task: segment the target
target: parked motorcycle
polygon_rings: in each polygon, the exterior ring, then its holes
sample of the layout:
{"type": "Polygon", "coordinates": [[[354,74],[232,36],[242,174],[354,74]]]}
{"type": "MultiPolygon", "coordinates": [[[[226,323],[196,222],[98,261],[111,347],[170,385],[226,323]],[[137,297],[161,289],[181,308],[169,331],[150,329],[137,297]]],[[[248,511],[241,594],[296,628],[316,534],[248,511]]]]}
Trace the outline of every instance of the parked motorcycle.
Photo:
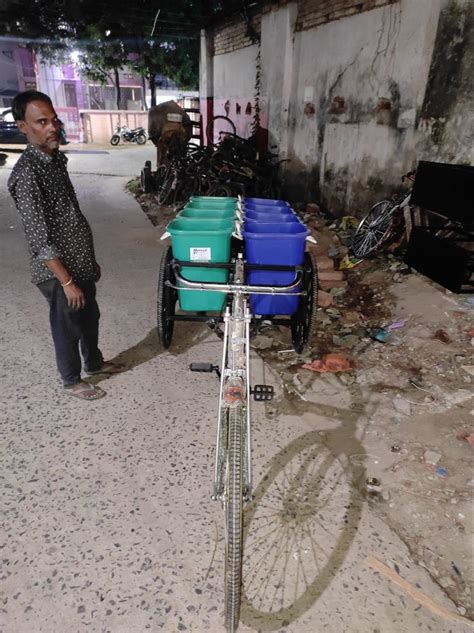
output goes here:
{"type": "Polygon", "coordinates": [[[126,125],[121,126],[117,125],[114,133],[110,140],[111,144],[114,146],[118,145],[121,139],[122,141],[131,143],[135,142],[138,144],[145,144],[147,140],[146,130],[142,127],[139,127],[132,130],[126,125]]]}

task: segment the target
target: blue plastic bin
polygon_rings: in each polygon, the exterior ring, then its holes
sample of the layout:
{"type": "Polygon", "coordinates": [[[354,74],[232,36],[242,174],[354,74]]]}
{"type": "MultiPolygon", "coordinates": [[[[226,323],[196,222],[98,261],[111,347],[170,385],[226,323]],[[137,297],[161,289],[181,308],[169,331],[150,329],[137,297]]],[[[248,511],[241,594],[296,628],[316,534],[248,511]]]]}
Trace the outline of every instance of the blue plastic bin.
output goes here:
{"type": "Polygon", "coordinates": [[[245,204],[244,207],[244,211],[250,211],[248,210],[257,211],[263,213],[278,213],[283,214],[294,213],[293,209],[286,205],[271,205],[271,206],[252,204],[245,204]]]}
{"type": "Polygon", "coordinates": [[[290,219],[286,221],[282,218],[276,219],[264,221],[258,219],[254,219],[246,218],[244,221],[244,226],[245,230],[251,233],[259,232],[260,226],[269,227],[272,232],[279,232],[278,229],[281,224],[287,225],[290,224],[296,224],[297,226],[306,228],[304,224],[296,218],[293,220],[290,219]]]}
{"type": "MultiPolygon", "coordinates": [[[[243,230],[247,262],[251,264],[296,266],[303,264],[306,238],[310,233],[305,225],[299,222],[264,223],[253,222],[243,230]]],[[[293,315],[298,308],[299,296],[251,295],[250,300],[252,312],[259,315],[293,315]]],[[[264,270],[260,271],[249,271],[247,278],[249,284],[257,285],[284,286],[290,285],[295,279],[295,273],[291,272],[264,270]]]]}
{"type": "Polygon", "coordinates": [[[269,213],[250,210],[245,212],[245,219],[255,221],[267,223],[284,222],[300,222],[300,220],[296,214],[292,213],[269,213]]]}
{"type": "Polygon", "coordinates": [[[288,202],[282,200],[262,198],[246,197],[244,200],[244,204],[263,204],[267,206],[281,206],[279,205],[289,206],[288,202]]]}

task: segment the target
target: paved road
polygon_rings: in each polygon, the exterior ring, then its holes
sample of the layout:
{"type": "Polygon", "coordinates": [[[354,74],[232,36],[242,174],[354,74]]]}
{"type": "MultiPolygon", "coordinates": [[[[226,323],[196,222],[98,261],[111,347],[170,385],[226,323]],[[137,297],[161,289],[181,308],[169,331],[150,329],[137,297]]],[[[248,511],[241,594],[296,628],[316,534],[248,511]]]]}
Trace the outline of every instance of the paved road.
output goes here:
{"type": "MultiPolygon", "coordinates": [[[[188,362],[199,360],[219,362],[220,342],[200,326],[176,327],[176,342],[169,353],[160,352],[155,333],[155,283],[161,247],[156,233],[132,197],[124,192],[124,185],[154,151],[148,146],[101,153],[70,152],[70,171],[84,211],[92,224],[103,275],[98,291],[102,314],[101,345],[108,358],[117,358],[131,367],[126,373],[101,382],[109,396],[94,403],[67,400],[62,394],[55,372],[44,299],[29,282],[26,252],[20,223],[4,188],[15,157],[0,169],[1,311],[0,473],[2,530],[0,536],[0,633],[144,633],[148,631],[215,633],[222,631],[223,532],[220,508],[210,500],[217,384],[212,377],[187,373],[188,362]]],[[[276,408],[260,406],[254,416],[254,452],[256,496],[247,513],[247,538],[244,558],[245,590],[241,631],[284,631],[288,633],[388,633],[465,631],[465,627],[433,615],[368,566],[365,558],[371,553],[393,567],[395,561],[402,576],[451,611],[455,609],[421,567],[414,566],[404,545],[373,512],[361,492],[365,451],[358,439],[363,416],[349,396],[329,380],[303,413],[284,401],[276,408]]],[[[278,379],[255,358],[257,378],[278,385],[278,379]]]]}

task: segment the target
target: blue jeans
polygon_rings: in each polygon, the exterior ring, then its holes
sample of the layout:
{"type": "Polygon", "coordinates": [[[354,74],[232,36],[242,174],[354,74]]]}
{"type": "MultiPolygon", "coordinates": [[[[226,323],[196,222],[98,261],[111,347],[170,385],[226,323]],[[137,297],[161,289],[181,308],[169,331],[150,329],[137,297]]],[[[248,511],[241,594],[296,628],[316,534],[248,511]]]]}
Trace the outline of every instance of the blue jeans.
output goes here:
{"type": "Polygon", "coordinates": [[[81,351],[85,371],[96,371],[103,365],[103,357],[98,346],[98,337],[100,313],[96,300],[96,289],[94,281],[80,282],[75,283],[83,290],[85,297],[85,308],[78,310],[74,310],[68,306],[65,294],[59,282],[55,279],[38,284],[38,288],[46,298],[50,307],[50,323],[55,349],[57,366],[65,387],[74,385],[81,381],[81,351]]]}

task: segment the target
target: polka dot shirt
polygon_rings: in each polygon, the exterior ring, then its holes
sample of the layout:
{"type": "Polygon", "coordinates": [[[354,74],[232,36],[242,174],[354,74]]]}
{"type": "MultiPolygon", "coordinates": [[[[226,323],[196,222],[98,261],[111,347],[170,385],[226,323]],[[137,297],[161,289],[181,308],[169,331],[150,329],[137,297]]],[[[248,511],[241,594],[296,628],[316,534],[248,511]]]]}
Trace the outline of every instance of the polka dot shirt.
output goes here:
{"type": "Polygon", "coordinates": [[[31,268],[32,282],[36,284],[55,278],[44,262],[58,257],[75,281],[95,280],[96,275],[96,265],[92,234],[89,224],[80,210],[76,195],[67,171],[67,157],[58,150],[51,156],[29,144],[14,167],[8,182],[8,188],[14,200],[23,224],[31,258],[31,268]]]}

